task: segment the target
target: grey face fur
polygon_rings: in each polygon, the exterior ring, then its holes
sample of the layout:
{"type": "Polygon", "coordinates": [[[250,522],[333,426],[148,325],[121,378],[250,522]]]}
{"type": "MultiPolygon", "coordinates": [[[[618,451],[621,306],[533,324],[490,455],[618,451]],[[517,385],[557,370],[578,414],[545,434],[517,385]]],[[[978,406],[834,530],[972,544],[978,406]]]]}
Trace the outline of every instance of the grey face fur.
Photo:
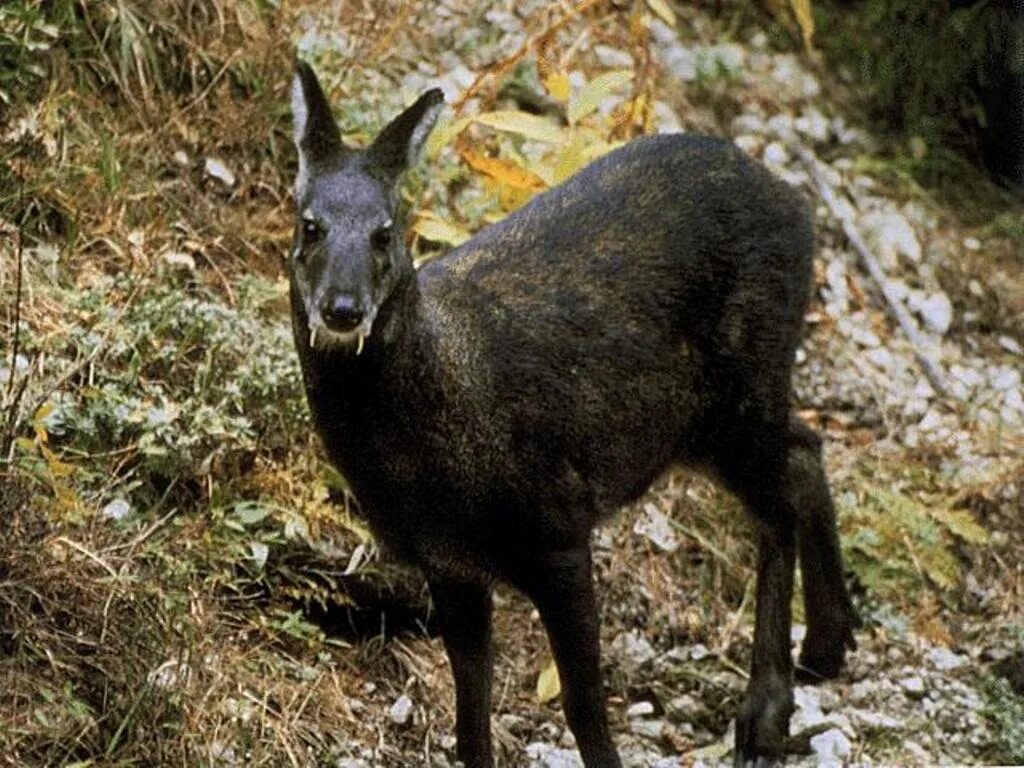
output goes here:
{"type": "Polygon", "coordinates": [[[300,62],[292,87],[294,134],[299,160],[295,191],[298,217],[290,266],[291,285],[306,312],[311,348],[348,347],[360,352],[366,339],[371,336],[378,312],[401,279],[413,269],[405,250],[395,187],[399,177],[417,156],[443,105],[440,90],[428,91],[386,127],[367,150],[350,150],[343,145],[328,103],[311,67],[300,62]]]}

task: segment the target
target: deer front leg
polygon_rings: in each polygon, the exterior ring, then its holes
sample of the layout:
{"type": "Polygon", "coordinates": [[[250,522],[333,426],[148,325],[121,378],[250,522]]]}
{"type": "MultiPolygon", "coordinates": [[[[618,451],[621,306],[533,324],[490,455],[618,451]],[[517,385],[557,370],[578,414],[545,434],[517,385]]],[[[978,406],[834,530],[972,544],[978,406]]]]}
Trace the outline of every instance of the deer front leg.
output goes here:
{"type": "Polygon", "coordinates": [[[577,548],[544,554],[531,561],[532,568],[517,583],[534,602],[546,629],[561,681],[563,709],[586,768],[621,768],[621,763],[612,741],[607,721],[600,663],[599,629],[589,547],[584,545],[577,548]]]}
{"type": "Polygon", "coordinates": [[[773,518],[770,511],[761,516],[757,583],[755,627],[751,675],[746,695],[737,719],[734,763],[738,768],[754,766],[760,767],[777,764],[782,758],[793,706],[792,683],[792,660],[790,646],[791,606],[795,560],[795,539],[793,523],[779,505],[778,517],[773,518]]]}
{"type": "Polygon", "coordinates": [[[456,720],[457,758],[467,768],[492,768],[494,763],[490,730],[491,686],[493,662],[491,639],[492,596],[490,586],[482,583],[460,582],[432,578],[429,583],[432,600],[437,611],[443,640],[452,669],[456,690],[456,720]]]}

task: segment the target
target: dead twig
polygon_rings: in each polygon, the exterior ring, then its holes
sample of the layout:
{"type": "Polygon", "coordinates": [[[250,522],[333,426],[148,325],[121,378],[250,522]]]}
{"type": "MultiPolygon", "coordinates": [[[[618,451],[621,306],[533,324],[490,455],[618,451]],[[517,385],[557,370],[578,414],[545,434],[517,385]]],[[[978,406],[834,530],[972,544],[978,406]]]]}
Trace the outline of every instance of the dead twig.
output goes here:
{"type": "Polygon", "coordinates": [[[953,397],[945,385],[945,376],[939,363],[926,351],[927,341],[889,283],[882,268],[857,228],[852,216],[850,203],[845,204],[824,174],[818,160],[812,151],[792,136],[784,137],[790,145],[807,170],[822,199],[839,222],[851,246],[857,254],[861,264],[878,287],[891,314],[896,320],[911,345],[915,357],[934,391],[946,397],[953,397]]]}

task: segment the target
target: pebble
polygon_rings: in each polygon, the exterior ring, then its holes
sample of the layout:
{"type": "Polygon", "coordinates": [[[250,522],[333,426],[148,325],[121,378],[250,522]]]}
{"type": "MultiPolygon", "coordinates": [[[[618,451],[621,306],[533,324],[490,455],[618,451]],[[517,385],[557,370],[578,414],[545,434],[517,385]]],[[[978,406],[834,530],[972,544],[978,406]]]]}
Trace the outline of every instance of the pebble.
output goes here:
{"type": "Polygon", "coordinates": [[[852,752],[852,746],[850,741],[840,728],[833,728],[822,733],[817,734],[810,739],[810,745],[813,752],[818,756],[819,765],[826,764],[830,765],[837,764],[843,764],[852,752]]]}
{"type": "Polygon", "coordinates": [[[399,725],[404,725],[408,722],[413,711],[414,706],[412,701],[407,695],[403,694],[393,703],[388,712],[388,716],[392,723],[399,725]]]}
{"type": "Polygon", "coordinates": [[[576,749],[570,750],[558,748],[542,742],[535,742],[527,745],[526,752],[530,760],[528,768],[582,768],[583,764],[576,749]]]}
{"type": "Polygon", "coordinates": [[[905,216],[898,212],[890,210],[869,212],[860,218],[859,224],[870,246],[874,249],[879,260],[886,269],[893,269],[899,266],[899,256],[903,256],[916,265],[922,261],[922,253],[920,243],[913,228],[905,216]]]}
{"type": "Polygon", "coordinates": [[[943,292],[938,292],[929,296],[917,306],[917,311],[923,319],[927,328],[940,336],[946,334],[952,324],[953,316],[953,308],[950,298],[943,292]]]}
{"type": "Polygon", "coordinates": [[[925,683],[921,677],[916,675],[901,679],[899,682],[900,687],[908,698],[918,700],[924,698],[926,691],[925,683]]]}
{"type": "Polygon", "coordinates": [[[650,642],[641,634],[635,630],[621,633],[614,638],[611,644],[611,652],[628,666],[634,670],[650,661],[657,655],[650,642]]]}
{"type": "Polygon", "coordinates": [[[998,337],[998,343],[1003,350],[1018,355],[1024,355],[1024,348],[1022,348],[1021,344],[1011,337],[1003,335],[1003,336],[998,337]]]}
{"type": "Polygon", "coordinates": [[[654,705],[648,701],[639,701],[629,706],[626,711],[626,717],[629,719],[642,718],[647,717],[653,714],[655,710],[654,705]]]}
{"type": "Polygon", "coordinates": [[[799,132],[818,142],[827,142],[831,135],[831,128],[829,120],[817,109],[812,107],[808,109],[801,115],[794,120],[794,128],[799,132]]]}
{"type": "Polygon", "coordinates": [[[206,157],[204,163],[204,171],[206,175],[217,180],[226,187],[230,188],[234,186],[236,182],[235,174],[219,159],[215,157],[206,157]]]}
{"type": "Polygon", "coordinates": [[[770,165],[781,166],[789,162],[790,157],[788,152],[782,144],[778,142],[771,142],[764,148],[763,157],[764,162],[770,165]]]}
{"type": "Polygon", "coordinates": [[[663,552],[668,553],[674,552],[679,547],[679,541],[668,517],[653,503],[645,503],[643,514],[639,516],[633,528],[633,532],[646,538],[663,552]]]}

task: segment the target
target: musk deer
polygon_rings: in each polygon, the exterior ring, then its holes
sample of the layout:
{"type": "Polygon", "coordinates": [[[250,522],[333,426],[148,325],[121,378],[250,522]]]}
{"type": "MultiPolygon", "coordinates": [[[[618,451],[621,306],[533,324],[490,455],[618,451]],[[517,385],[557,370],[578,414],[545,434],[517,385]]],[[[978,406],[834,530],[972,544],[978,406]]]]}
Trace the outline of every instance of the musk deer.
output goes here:
{"type": "Polygon", "coordinates": [[[457,757],[468,768],[493,766],[490,732],[492,583],[509,583],[533,600],[546,629],[562,683],[563,709],[587,768],[621,766],[606,719],[589,540],[594,524],[640,495],[674,461],[709,471],[745,503],[758,527],[759,553],[751,678],[737,719],[735,763],[764,765],[782,759],[792,705],[790,607],[796,554],[802,567],[807,628],[797,671],[818,679],[837,675],[858,622],[844,584],[835,516],[815,434],[790,413],[791,368],[809,295],[814,232],[802,197],[726,141],[689,134],[637,138],[417,271],[409,257],[396,183],[415,159],[444,103],[439,90],[428,90],[362,151],[346,147],[313,69],[300,62],[291,93],[299,166],[295,185],[298,219],[289,266],[292,321],[309,403],[328,456],[344,474],[379,541],[426,574],[455,681],[457,757]]]}

